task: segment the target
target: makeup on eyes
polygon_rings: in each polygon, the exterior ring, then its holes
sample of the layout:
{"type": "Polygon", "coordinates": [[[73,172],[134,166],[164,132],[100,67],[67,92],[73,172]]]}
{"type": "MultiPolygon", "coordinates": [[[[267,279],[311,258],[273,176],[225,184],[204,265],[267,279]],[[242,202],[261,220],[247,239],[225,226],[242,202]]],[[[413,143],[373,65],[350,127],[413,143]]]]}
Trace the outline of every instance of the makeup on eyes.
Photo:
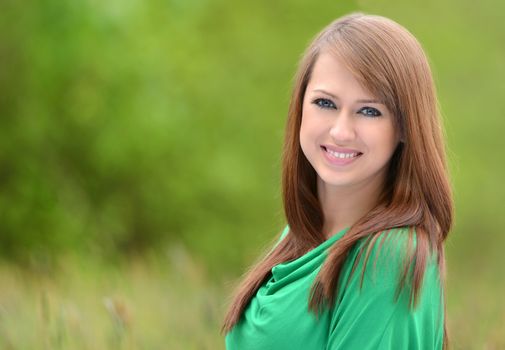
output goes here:
{"type": "MultiPolygon", "coordinates": [[[[333,109],[337,109],[336,105],[330,99],[326,98],[314,98],[311,103],[315,105],[319,108],[324,110],[325,109],[329,110],[333,109]]],[[[358,111],[359,114],[362,110],[368,110],[372,111],[373,114],[361,113],[365,116],[370,117],[378,117],[382,116],[382,112],[378,109],[374,107],[368,106],[362,106],[358,111]]],[[[371,103],[373,102],[369,102],[367,103],[371,103]]]]}

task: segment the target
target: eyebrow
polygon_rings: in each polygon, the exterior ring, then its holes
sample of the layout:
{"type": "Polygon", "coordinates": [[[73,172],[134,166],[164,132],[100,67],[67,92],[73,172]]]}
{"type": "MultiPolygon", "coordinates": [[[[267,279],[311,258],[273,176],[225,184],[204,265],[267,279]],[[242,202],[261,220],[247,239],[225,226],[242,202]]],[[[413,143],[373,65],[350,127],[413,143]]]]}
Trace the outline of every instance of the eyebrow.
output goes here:
{"type": "MultiPolygon", "coordinates": [[[[370,103],[383,104],[385,103],[381,101],[376,99],[358,99],[360,100],[356,100],[356,102],[361,103],[370,103]]],[[[315,89],[311,91],[317,92],[321,92],[332,97],[336,99],[339,99],[338,96],[337,96],[326,91],[322,89],[315,89]]]]}

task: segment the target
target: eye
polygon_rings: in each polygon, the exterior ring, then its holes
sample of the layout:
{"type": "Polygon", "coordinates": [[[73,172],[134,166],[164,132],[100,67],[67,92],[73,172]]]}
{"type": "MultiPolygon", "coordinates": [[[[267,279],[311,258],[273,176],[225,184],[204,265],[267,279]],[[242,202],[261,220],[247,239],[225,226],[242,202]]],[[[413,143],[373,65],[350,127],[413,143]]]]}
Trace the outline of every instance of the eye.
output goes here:
{"type": "Polygon", "coordinates": [[[371,107],[364,107],[360,109],[359,113],[361,113],[366,116],[371,117],[377,117],[382,115],[380,111],[375,108],[371,107]]]}
{"type": "Polygon", "coordinates": [[[314,100],[313,101],[312,103],[316,105],[318,107],[322,109],[336,109],[336,107],[334,103],[331,100],[323,98],[318,98],[314,100]]]}

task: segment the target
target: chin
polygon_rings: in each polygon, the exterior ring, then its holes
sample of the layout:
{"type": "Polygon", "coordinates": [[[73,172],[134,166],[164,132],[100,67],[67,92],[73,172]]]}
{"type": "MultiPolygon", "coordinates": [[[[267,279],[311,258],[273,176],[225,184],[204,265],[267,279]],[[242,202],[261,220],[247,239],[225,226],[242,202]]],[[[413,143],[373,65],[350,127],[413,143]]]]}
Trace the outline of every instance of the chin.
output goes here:
{"type": "Polygon", "coordinates": [[[355,182],[351,179],[347,178],[343,176],[327,175],[326,176],[322,175],[324,176],[319,176],[320,181],[322,181],[325,185],[329,186],[340,187],[352,186],[355,182]]]}

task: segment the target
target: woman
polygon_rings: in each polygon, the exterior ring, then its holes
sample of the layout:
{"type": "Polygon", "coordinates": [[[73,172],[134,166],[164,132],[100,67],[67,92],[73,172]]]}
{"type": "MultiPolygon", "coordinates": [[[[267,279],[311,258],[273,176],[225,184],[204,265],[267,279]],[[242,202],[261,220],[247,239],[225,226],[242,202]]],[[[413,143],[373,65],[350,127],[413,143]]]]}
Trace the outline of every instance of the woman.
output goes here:
{"type": "Polygon", "coordinates": [[[336,20],[315,37],[302,58],[296,77],[288,115],[283,157],[283,203],[288,224],[276,246],[252,268],[239,286],[224,320],[227,349],[354,349],[439,349],[447,347],[444,293],[444,242],[452,224],[453,208],[435,89],[427,58],[417,40],[404,28],[392,20],[379,16],[354,13],[336,20]]]}

